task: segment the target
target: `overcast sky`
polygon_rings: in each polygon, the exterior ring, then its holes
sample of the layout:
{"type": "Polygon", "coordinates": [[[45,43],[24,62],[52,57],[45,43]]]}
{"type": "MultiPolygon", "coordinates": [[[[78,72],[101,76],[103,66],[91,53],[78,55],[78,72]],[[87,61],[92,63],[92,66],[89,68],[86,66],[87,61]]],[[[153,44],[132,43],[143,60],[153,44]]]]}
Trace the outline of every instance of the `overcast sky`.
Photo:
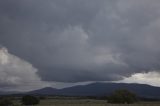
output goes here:
{"type": "Polygon", "coordinates": [[[160,86],[160,40],[160,0],[0,0],[0,43],[1,47],[0,54],[0,86],[3,91],[4,88],[13,89],[20,89],[29,87],[33,85],[36,86],[30,88],[37,88],[46,86],[50,86],[50,82],[53,87],[59,87],[59,82],[61,86],[68,84],[80,84],[81,82],[100,81],[117,81],[130,82],[145,83],[153,85],[160,86]],[[149,81],[145,80],[150,77],[149,81]],[[57,83],[51,83],[56,81],[57,83]]]}

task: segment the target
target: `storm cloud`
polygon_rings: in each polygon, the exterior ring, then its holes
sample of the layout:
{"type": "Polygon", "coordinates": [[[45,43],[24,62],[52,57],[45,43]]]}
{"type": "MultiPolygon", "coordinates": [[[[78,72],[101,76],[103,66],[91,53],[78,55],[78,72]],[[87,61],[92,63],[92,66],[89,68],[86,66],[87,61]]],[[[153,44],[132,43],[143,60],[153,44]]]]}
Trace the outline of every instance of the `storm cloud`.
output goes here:
{"type": "Polygon", "coordinates": [[[13,0],[0,0],[0,44],[6,47],[11,53],[28,62],[38,69],[37,73],[43,81],[72,82],[95,81],[113,81],[120,80],[133,74],[134,73],[149,72],[153,70],[160,70],[160,29],[160,0],[13,0]]]}

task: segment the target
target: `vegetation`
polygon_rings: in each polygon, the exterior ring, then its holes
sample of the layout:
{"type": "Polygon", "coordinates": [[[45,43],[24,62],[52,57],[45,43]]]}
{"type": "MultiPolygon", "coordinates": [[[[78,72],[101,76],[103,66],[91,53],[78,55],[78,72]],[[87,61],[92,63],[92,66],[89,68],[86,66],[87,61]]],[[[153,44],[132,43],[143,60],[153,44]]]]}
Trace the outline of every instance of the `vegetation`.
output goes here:
{"type": "Polygon", "coordinates": [[[25,105],[35,105],[39,104],[40,101],[37,97],[29,95],[25,95],[27,96],[22,97],[22,104],[25,105]]]}
{"type": "Polygon", "coordinates": [[[106,102],[108,101],[104,100],[101,100],[87,99],[75,100],[77,99],[73,100],[69,99],[67,100],[59,99],[61,100],[57,99],[45,99],[47,100],[42,100],[40,104],[36,106],[160,106],[160,101],[159,103],[157,102],[146,102],[148,103],[144,102],[132,104],[110,104],[106,102]]]}
{"type": "Polygon", "coordinates": [[[137,101],[137,98],[135,94],[127,90],[117,90],[109,97],[108,98],[108,103],[111,103],[120,104],[118,103],[123,104],[127,104],[125,103],[129,104],[133,103],[137,101]]]}
{"type": "Polygon", "coordinates": [[[10,98],[6,98],[4,97],[0,99],[0,106],[12,106],[13,104],[12,100],[10,98]]]}
{"type": "Polygon", "coordinates": [[[41,106],[152,106],[160,106],[160,100],[152,101],[148,100],[148,99],[144,102],[138,101],[140,102],[136,102],[137,100],[136,95],[133,93],[127,90],[116,90],[116,91],[112,93],[109,97],[95,97],[91,96],[79,97],[61,96],[50,96],[40,95],[38,98],[34,96],[29,95],[23,96],[21,95],[17,96],[17,95],[15,96],[11,95],[13,96],[4,97],[0,98],[0,106],[34,106],[32,105],[41,106]],[[131,104],[129,103],[135,103],[133,104],[129,105],[131,104]],[[41,99],[41,103],[40,101],[41,99]],[[9,97],[11,98],[8,98],[9,97]]]}
{"type": "MultiPolygon", "coordinates": [[[[74,98],[75,97],[70,98],[72,97],[64,97],[66,98],[59,96],[61,97],[57,96],[46,96],[45,99],[40,101],[40,104],[34,106],[160,106],[160,102],[158,101],[153,101],[155,102],[151,101],[153,102],[145,101],[146,102],[142,101],[140,103],[140,101],[133,104],[112,104],[106,102],[108,101],[104,100],[95,99],[91,99],[83,98],[85,99],[80,98],[80,99],[76,97],[74,98]]],[[[15,100],[14,98],[14,103],[17,104],[13,106],[25,106],[21,104],[20,103],[20,98],[16,98],[15,100]]]]}

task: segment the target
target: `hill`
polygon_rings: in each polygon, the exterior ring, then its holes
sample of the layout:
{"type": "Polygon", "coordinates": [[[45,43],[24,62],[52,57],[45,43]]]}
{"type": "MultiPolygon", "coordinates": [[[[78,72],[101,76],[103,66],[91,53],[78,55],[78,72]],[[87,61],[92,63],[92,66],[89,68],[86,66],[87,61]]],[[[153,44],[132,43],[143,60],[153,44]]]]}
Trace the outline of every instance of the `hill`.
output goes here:
{"type": "Polygon", "coordinates": [[[105,96],[111,94],[114,90],[119,89],[127,89],[132,92],[136,93],[137,95],[141,97],[152,98],[160,98],[160,87],[156,87],[144,84],[134,84],[118,83],[91,83],[93,84],[84,85],[80,85],[72,87],[65,88],[61,89],[57,89],[49,87],[37,90],[35,90],[27,93],[29,94],[46,95],[56,95],[73,96],[105,96]]]}

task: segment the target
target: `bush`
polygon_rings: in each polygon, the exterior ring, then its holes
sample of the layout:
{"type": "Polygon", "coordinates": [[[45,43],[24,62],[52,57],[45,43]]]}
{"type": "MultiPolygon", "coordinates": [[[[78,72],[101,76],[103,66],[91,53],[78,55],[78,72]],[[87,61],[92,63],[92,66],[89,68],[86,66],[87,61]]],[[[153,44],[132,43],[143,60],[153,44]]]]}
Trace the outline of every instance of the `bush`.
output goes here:
{"type": "Polygon", "coordinates": [[[44,96],[40,96],[39,99],[41,100],[45,100],[47,98],[44,96]]]}
{"type": "Polygon", "coordinates": [[[11,99],[7,98],[1,98],[0,101],[0,106],[13,106],[13,103],[11,99]]]}
{"type": "Polygon", "coordinates": [[[108,103],[117,103],[115,104],[120,103],[124,103],[122,104],[126,103],[129,104],[133,103],[137,101],[137,98],[135,94],[127,90],[116,90],[115,92],[108,97],[108,103]]]}
{"type": "Polygon", "coordinates": [[[39,104],[40,101],[37,97],[29,95],[25,95],[27,96],[22,97],[22,104],[25,105],[34,105],[39,104]]]}

